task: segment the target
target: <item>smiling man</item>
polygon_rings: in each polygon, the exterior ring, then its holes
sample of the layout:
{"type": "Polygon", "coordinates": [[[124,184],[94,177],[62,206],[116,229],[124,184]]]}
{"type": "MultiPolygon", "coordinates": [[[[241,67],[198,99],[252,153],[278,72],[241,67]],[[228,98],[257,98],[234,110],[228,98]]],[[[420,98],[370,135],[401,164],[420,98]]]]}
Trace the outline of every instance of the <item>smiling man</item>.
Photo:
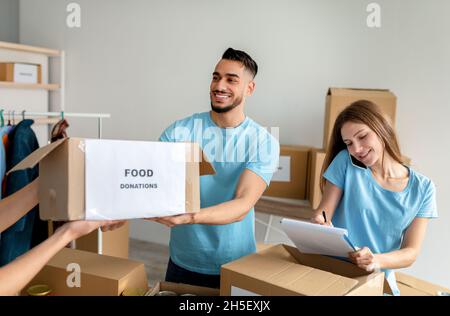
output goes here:
{"type": "Polygon", "coordinates": [[[254,252],[256,248],[254,233],[254,206],[269,184],[273,174],[278,165],[279,153],[279,143],[269,132],[244,114],[244,105],[247,97],[252,95],[255,89],[254,79],[258,70],[256,62],[245,52],[228,48],[214,70],[210,87],[211,111],[195,114],[187,118],[177,121],[167,128],[160,137],[161,142],[198,142],[203,149],[208,159],[214,166],[216,174],[201,177],[200,189],[201,209],[198,213],[185,214],[177,216],[150,219],[171,227],[170,248],[170,258],[166,275],[166,281],[184,283],[218,288],[220,284],[220,266],[254,252]]]}

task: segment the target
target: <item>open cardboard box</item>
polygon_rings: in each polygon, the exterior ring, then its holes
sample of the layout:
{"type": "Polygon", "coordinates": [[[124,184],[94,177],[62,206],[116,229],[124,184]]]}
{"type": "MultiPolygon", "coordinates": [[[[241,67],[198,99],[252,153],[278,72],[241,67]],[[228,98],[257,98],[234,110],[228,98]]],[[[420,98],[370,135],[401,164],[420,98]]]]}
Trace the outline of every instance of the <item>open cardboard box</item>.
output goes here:
{"type": "Polygon", "coordinates": [[[189,284],[175,283],[162,281],[162,282],[155,283],[157,284],[147,292],[146,296],[155,296],[161,291],[169,291],[174,292],[179,295],[191,294],[197,296],[219,296],[219,289],[190,285],[189,284]]]}
{"type": "Polygon", "coordinates": [[[52,291],[51,296],[119,296],[125,290],[129,288],[148,290],[148,283],[144,263],[136,261],[114,257],[96,254],[91,252],[83,251],[68,248],[64,248],[55,255],[23,290],[22,295],[27,295],[26,291],[28,287],[35,285],[42,284],[49,286],[52,291]],[[81,273],[77,276],[75,273],[77,272],[81,273]]]}
{"type": "Polygon", "coordinates": [[[255,253],[222,266],[221,271],[221,287],[220,292],[221,296],[248,295],[281,296],[301,295],[306,296],[322,295],[345,296],[377,296],[383,294],[384,273],[380,272],[369,273],[348,262],[325,256],[301,254],[297,248],[280,244],[275,246],[263,249],[255,253]]]}
{"type": "MultiPolygon", "coordinates": [[[[85,139],[79,138],[66,138],[50,144],[35,151],[8,172],[34,167],[39,162],[39,190],[40,216],[42,220],[65,221],[86,219],[86,214],[85,147],[85,139]]],[[[200,181],[199,176],[204,175],[214,174],[215,170],[207,160],[197,143],[184,143],[186,156],[185,171],[185,212],[197,212],[200,208],[200,181]]],[[[108,219],[152,218],[152,200],[147,199],[147,204],[139,206],[146,210],[141,217],[129,217],[126,209],[120,211],[115,218],[108,217],[108,219]]],[[[164,190],[165,196],[176,194],[170,186],[158,190],[164,190]]],[[[120,141],[117,146],[124,143],[140,145],[144,142],[120,141]]],[[[156,144],[161,144],[165,146],[179,146],[179,143],[151,143],[156,144]]],[[[98,140],[106,143],[110,140],[98,140]]],[[[141,196],[146,194],[146,191],[142,191],[141,196]]],[[[153,155],[158,155],[157,150],[153,155]]],[[[109,185],[107,180],[104,185],[109,185]]],[[[112,198],[109,196],[104,199],[112,198]]]]}

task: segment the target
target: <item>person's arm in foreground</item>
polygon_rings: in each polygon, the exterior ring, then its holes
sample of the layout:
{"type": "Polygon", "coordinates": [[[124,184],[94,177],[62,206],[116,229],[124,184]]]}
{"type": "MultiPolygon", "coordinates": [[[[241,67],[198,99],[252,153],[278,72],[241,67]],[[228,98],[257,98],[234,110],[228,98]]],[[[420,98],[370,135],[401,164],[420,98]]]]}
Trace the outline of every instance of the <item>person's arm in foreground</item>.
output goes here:
{"type": "Polygon", "coordinates": [[[101,230],[111,230],[122,226],[125,222],[111,221],[104,221],[100,222],[90,221],[73,221],[65,224],[60,228],[49,238],[37,246],[0,269],[0,295],[17,295],[33,278],[44,266],[52,257],[69,243],[74,240],[89,233],[102,226],[106,226],[101,230]]]}
{"type": "Polygon", "coordinates": [[[4,198],[0,202],[0,232],[2,232],[15,223],[26,214],[35,206],[38,204],[38,194],[39,178],[38,178],[23,188],[12,195],[4,198]]]}
{"type": "MultiPolygon", "coordinates": [[[[85,235],[102,226],[104,231],[114,229],[123,225],[124,221],[105,221],[101,222],[87,221],[77,221],[65,224],[50,237],[39,245],[2,268],[0,268],[0,295],[16,295],[42,268],[55,254],[73,240],[85,235]]],[[[0,232],[5,230],[26,214],[35,206],[38,204],[38,191],[39,179],[37,179],[12,195],[0,200],[0,232]]]]}

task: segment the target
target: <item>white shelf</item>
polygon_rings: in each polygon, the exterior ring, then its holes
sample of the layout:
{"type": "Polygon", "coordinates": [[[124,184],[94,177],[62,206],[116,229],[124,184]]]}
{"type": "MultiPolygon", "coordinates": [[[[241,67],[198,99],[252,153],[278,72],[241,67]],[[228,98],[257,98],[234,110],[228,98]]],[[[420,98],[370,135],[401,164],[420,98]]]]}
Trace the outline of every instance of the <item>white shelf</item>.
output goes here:
{"type": "Polygon", "coordinates": [[[10,82],[0,81],[0,88],[20,89],[41,90],[55,91],[60,89],[60,85],[58,84],[30,84],[22,83],[10,82]]]}
{"type": "Polygon", "coordinates": [[[0,49],[6,49],[33,53],[40,54],[53,57],[57,57],[61,56],[61,51],[57,50],[39,47],[37,47],[26,45],[13,43],[5,42],[0,41],[0,49]]]}

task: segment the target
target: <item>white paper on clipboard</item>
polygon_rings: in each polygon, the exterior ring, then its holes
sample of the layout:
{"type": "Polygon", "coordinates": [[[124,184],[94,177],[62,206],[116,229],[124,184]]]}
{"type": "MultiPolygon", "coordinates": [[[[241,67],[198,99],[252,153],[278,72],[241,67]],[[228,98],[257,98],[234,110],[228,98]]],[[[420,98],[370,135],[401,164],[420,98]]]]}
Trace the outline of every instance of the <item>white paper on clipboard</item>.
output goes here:
{"type": "Polygon", "coordinates": [[[299,250],[301,252],[307,254],[316,254],[341,257],[347,258],[349,252],[355,251],[355,247],[351,243],[347,236],[348,236],[346,229],[339,228],[321,225],[303,221],[300,221],[284,218],[281,223],[283,229],[288,236],[299,250]]]}

